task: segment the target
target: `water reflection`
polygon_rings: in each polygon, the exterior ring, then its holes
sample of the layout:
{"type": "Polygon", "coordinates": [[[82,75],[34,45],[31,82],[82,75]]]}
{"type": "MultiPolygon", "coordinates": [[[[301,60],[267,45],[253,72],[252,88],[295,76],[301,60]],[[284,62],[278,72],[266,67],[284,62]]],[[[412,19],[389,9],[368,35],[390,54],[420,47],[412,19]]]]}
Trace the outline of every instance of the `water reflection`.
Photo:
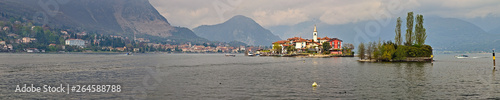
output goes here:
{"type": "Polygon", "coordinates": [[[425,88],[419,88],[425,86],[426,79],[425,74],[425,68],[424,63],[405,63],[408,65],[404,67],[405,71],[405,76],[407,77],[403,77],[406,81],[405,83],[407,87],[404,89],[406,89],[406,93],[411,97],[408,98],[418,98],[424,96],[425,92],[423,92],[425,88]],[[417,66],[414,66],[415,65],[417,66]]]}

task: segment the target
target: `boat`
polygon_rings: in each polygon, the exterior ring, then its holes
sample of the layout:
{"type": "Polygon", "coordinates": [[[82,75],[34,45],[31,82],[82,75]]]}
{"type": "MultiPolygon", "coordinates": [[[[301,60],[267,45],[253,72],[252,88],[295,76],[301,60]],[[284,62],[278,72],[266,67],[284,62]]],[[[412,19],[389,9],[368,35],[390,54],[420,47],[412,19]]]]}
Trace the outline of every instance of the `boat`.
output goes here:
{"type": "Polygon", "coordinates": [[[132,52],[129,52],[124,55],[132,55],[132,52]]]}
{"type": "Polygon", "coordinates": [[[467,55],[458,55],[454,57],[458,58],[469,58],[469,56],[467,55]]]}
{"type": "Polygon", "coordinates": [[[225,54],[226,57],[235,57],[237,55],[231,54],[225,54]]]}
{"type": "Polygon", "coordinates": [[[248,53],[247,56],[256,56],[254,54],[250,53],[248,53]]]}

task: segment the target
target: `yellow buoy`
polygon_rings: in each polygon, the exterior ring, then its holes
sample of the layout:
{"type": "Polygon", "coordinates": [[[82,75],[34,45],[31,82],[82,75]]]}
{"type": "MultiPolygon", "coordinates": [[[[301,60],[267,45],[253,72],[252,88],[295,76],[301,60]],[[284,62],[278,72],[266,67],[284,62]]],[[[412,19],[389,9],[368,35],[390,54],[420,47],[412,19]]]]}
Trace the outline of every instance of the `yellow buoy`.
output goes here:
{"type": "Polygon", "coordinates": [[[312,87],[317,87],[318,86],[316,82],[315,81],[312,85],[312,87]]]}

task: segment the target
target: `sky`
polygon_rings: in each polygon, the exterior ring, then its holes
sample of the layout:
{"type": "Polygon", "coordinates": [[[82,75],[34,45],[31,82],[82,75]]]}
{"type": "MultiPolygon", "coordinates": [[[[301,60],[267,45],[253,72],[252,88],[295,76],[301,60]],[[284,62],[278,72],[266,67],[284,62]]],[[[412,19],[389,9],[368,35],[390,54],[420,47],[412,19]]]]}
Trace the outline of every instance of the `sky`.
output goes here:
{"type": "Polygon", "coordinates": [[[227,20],[236,15],[243,15],[251,18],[264,27],[269,27],[283,25],[294,25],[302,22],[314,20],[329,24],[343,24],[389,17],[393,18],[400,17],[405,18],[407,12],[413,11],[416,14],[421,14],[427,16],[436,16],[448,18],[459,18],[463,19],[472,18],[479,18],[489,16],[500,17],[500,0],[149,0],[152,5],[168,20],[171,25],[176,26],[188,27],[192,29],[201,25],[212,25],[222,23],[227,20]]]}

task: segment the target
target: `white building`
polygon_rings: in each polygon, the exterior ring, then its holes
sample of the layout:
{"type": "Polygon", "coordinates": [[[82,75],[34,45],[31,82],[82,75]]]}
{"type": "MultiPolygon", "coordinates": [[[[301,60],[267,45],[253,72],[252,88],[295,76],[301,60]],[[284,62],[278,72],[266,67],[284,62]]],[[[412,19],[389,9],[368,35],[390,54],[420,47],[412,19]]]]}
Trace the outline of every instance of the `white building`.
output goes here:
{"type": "Polygon", "coordinates": [[[85,46],[85,41],[81,39],[69,39],[65,41],[66,45],[74,46],[78,46],[82,48],[85,46]]]}

